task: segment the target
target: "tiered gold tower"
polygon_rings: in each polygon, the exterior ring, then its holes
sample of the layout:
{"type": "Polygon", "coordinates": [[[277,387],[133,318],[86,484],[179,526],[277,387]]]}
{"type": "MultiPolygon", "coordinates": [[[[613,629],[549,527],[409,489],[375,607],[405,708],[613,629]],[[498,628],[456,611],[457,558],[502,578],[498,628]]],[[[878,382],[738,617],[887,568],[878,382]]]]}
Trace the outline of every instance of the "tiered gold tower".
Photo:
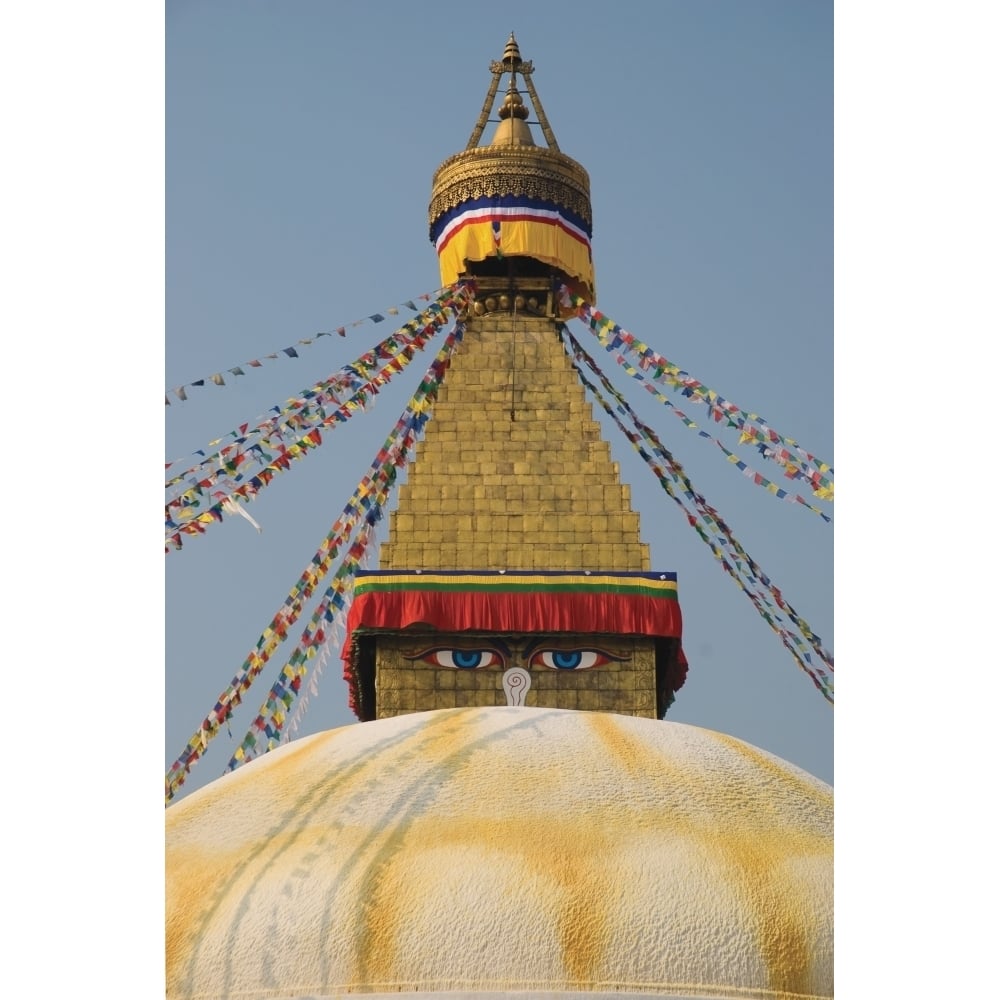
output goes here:
{"type": "MultiPolygon", "coordinates": [[[[639,519],[559,334],[560,316],[554,288],[568,283],[592,299],[589,179],[581,166],[559,151],[531,81],[532,64],[522,61],[512,34],[501,62],[492,64],[493,81],[467,149],[446,161],[435,174],[430,210],[431,237],[438,249],[444,281],[474,280],[477,292],[464,318],[465,330],[400,493],[378,564],[385,590],[398,592],[413,583],[452,596],[458,609],[471,586],[488,590],[500,576],[567,601],[572,586],[618,594],[641,585],[644,599],[667,578],[649,581],[649,547],[640,540],[639,519]],[[478,147],[502,74],[511,76],[492,143],[478,147]],[[535,146],[516,79],[523,78],[549,147],[535,146]]],[[[405,622],[376,613],[352,633],[359,679],[355,707],[362,718],[378,718],[425,710],[510,703],[662,717],[684,677],[678,625],[644,634],[607,614],[601,622],[583,612],[572,631],[545,620],[545,611],[531,623],[515,616],[502,631],[484,627],[480,618],[443,614],[450,625],[411,610],[405,622]],[[512,678],[525,687],[512,693],[512,678]]]]}
{"type": "Polygon", "coordinates": [[[469,320],[405,483],[400,488],[399,508],[390,518],[390,539],[381,548],[380,566],[387,569],[649,570],[649,548],[639,540],[639,515],[631,510],[629,488],[623,484],[581,384],[560,341],[553,318],[518,313],[514,302],[522,293],[516,288],[487,296],[488,301],[510,301],[508,308],[469,320]]]}

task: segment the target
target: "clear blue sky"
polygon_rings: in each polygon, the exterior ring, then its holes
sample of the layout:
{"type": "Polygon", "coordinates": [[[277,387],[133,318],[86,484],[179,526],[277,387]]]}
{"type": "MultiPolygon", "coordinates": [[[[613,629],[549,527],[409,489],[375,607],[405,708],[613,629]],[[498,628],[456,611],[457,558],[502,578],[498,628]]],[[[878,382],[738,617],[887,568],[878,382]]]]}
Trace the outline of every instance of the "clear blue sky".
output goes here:
{"type": "MultiPolygon", "coordinates": [[[[439,162],[464,147],[489,85],[488,67],[514,30],[562,150],[583,164],[591,176],[598,299],[601,310],[694,376],[833,465],[833,7],[828,3],[742,2],[634,4],[544,3],[500,16],[493,6],[299,3],[286,5],[257,2],[169,3],[166,20],[166,387],[172,387],[248,361],[438,287],[439,278],[425,218],[432,174],[439,162]]],[[[325,445],[270,486],[249,509],[264,532],[231,518],[166,558],[166,766],[172,762],[235,673],[311,557],[398,416],[416,381],[380,396],[375,408],[327,436],[325,445]]],[[[616,427],[605,430],[632,493],[654,568],[677,571],[691,671],[668,718],[734,734],[833,782],[833,711],[684,519],[616,427]]],[[[751,556],[833,650],[833,526],[749,483],[720,453],[617,371],[598,349],[599,361],[654,427],[751,556]]],[[[179,459],[355,358],[387,331],[369,324],[258,368],[229,385],[195,390],[166,411],[167,460],[179,459]]],[[[274,657],[235,721],[196,766],[181,794],[219,776],[285,659],[274,657]]],[[[353,722],[336,660],[325,671],[300,733],[353,722]]],[[[744,447],[742,457],[782,486],[780,469],[744,447]]],[[[702,407],[687,413],[704,426],[702,407]]]]}

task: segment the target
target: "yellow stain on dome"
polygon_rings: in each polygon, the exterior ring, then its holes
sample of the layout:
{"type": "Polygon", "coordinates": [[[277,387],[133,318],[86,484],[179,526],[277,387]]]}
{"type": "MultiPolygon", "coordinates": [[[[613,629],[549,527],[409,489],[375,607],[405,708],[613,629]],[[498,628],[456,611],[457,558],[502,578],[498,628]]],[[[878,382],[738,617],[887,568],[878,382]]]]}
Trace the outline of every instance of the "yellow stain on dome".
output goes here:
{"type": "Polygon", "coordinates": [[[832,812],[832,795],[750,745],[723,734],[715,733],[711,736],[747,762],[756,774],[754,808],[759,818],[769,815],[773,822],[758,830],[720,825],[716,837],[721,857],[728,861],[733,882],[749,911],[754,912],[760,951],[767,964],[771,989],[778,995],[812,995],[816,989],[810,974],[814,964],[811,943],[819,938],[818,928],[811,925],[810,916],[814,911],[812,883],[793,879],[789,869],[797,859],[833,859],[833,845],[830,836],[781,823],[777,802],[790,794],[811,799],[825,818],[832,812]],[[784,786],[774,795],[759,794],[766,783],[784,786]]]}
{"type": "Polygon", "coordinates": [[[830,789],[817,787],[815,782],[801,776],[785,762],[776,760],[771,756],[750,745],[726,734],[716,732],[712,732],[712,737],[735,753],[743,757],[758,770],[765,773],[774,781],[792,788],[795,793],[811,798],[823,809],[832,809],[833,797],[830,789]]]}
{"type": "Polygon", "coordinates": [[[302,990],[459,989],[459,979],[479,969],[476,989],[633,989],[769,997],[825,995],[824,949],[832,948],[825,901],[833,845],[828,823],[833,797],[747,745],[703,730],[598,713],[489,708],[442,711],[350,727],[303,739],[168,808],[168,996],[193,996],[218,980],[220,996],[235,991],[257,962],[283,986],[293,973],[307,980],[302,990]],[[696,958],[674,960],[685,933],[719,935],[716,979],[684,984],[703,972],[696,958]],[[636,939],[642,939],[639,959],[626,958],[636,939]]]}
{"type": "MultiPolygon", "coordinates": [[[[776,993],[810,994],[808,935],[801,925],[805,901],[788,893],[785,866],[791,841],[806,856],[822,856],[831,850],[824,838],[806,837],[789,827],[772,830],[767,834],[653,811],[639,812],[600,805],[587,818],[534,808],[526,801],[523,813],[505,817],[424,816],[395,826],[382,840],[367,874],[365,930],[355,982],[399,982],[398,928],[406,922],[414,900],[413,871],[428,843],[451,852],[464,848],[500,853],[522,869],[524,883],[545,887],[539,894],[550,901],[549,922],[557,928],[567,982],[583,987],[600,983],[600,967],[607,945],[607,930],[618,895],[607,876],[605,858],[634,828],[669,827],[713,856],[727,876],[730,889],[756,921],[760,948],[776,993]]],[[[622,772],[621,779],[649,787],[665,785],[695,797],[704,780],[649,755],[649,747],[627,734],[612,715],[595,714],[584,717],[622,772]]],[[[451,780],[461,782],[461,769],[447,769],[451,780]]],[[[468,747],[460,739],[455,747],[465,758],[468,747]]],[[[751,758],[755,764],[771,765],[769,760],[751,758]]],[[[734,749],[746,746],[731,740],[734,749]]]]}
{"type": "MultiPolygon", "coordinates": [[[[443,891],[436,865],[434,878],[425,878],[422,871],[432,851],[457,860],[463,871],[500,862],[511,877],[493,899],[479,898],[477,906],[484,912],[509,913],[519,907],[529,909],[538,919],[536,933],[550,936],[544,947],[562,956],[562,969],[552,968],[552,977],[580,985],[594,983],[599,962],[603,956],[610,897],[602,861],[611,845],[606,836],[595,835],[588,845],[580,845],[580,826],[569,818],[562,820],[531,814],[499,821],[477,819],[439,821],[431,817],[404,831],[393,831],[381,838],[375,861],[366,873],[365,903],[357,966],[351,978],[354,983],[396,983],[413,979],[406,975],[406,930],[412,927],[414,914],[426,906],[428,896],[443,891]],[[530,891],[530,902],[516,898],[530,891]]],[[[523,971],[518,962],[524,958],[514,952],[506,964],[510,983],[518,982],[523,971]]],[[[494,957],[497,942],[482,941],[494,957]]],[[[503,933],[505,920],[498,919],[496,933],[503,933]]]]}
{"type": "MultiPolygon", "coordinates": [[[[678,833],[694,839],[706,850],[715,854],[732,888],[748,912],[755,915],[759,947],[768,968],[771,989],[778,995],[804,996],[813,994],[810,942],[816,939],[818,929],[807,924],[812,902],[802,895],[812,890],[800,885],[797,892],[789,883],[789,853],[807,858],[832,858],[832,842],[828,835],[815,835],[782,823],[772,800],[754,796],[754,809],[771,802],[770,817],[779,822],[758,831],[717,816],[718,822],[692,823],[674,814],[668,820],[678,833]]],[[[588,723],[629,777],[650,787],[666,782],[685,790],[687,797],[697,799],[706,788],[704,773],[685,770],[659,756],[651,758],[648,746],[627,733],[612,715],[587,716],[588,723]]],[[[794,793],[812,798],[825,810],[832,810],[832,795],[801,778],[752,746],[723,734],[709,734],[748,762],[755,772],[794,788],[794,793]]],[[[740,810],[735,809],[730,820],[737,820],[740,810]]],[[[713,799],[719,790],[711,789],[713,799]]]]}

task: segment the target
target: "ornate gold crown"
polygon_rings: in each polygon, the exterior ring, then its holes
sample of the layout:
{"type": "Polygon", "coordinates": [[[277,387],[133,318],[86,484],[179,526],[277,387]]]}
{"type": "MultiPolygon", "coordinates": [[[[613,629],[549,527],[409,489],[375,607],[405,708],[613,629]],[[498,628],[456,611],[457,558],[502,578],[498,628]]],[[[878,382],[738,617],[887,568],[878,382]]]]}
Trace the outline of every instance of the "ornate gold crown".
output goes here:
{"type": "Polygon", "coordinates": [[[560,151],[533,84],[531,62],[522,61],[515,38],[511,33],[502,59],[491,63],[492,81],[480,115],[465,150],[446,159],[434,173],[428,223],[432,229],[441,216],[463,202],[478,198],[511,195],[545,199],[565,208],[583,220],[589,228],[592,223],[589,176],[580,164],[560,151]],[[500,122],[490,145],[479,146],[502,76],[510,73],[509,87],[499,111],[500,122]],[[516,84],[518,74],[522,77],[547,145],[543,147],[535,145],[527,119],[528,113],[516,84]]]}

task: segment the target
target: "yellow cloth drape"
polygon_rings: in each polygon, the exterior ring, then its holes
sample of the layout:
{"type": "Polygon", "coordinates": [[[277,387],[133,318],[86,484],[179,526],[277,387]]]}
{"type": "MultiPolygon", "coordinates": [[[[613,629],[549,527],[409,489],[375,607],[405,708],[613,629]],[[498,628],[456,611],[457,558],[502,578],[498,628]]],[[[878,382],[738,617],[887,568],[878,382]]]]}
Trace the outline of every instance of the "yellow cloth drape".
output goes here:
{"type": "MultiPolygon", "coordinates": [[[[499,248],[503,256],[529,256],[554,266],[586,285],[592,295],[594,287],[594,271],[589,249],[580,239],[571,235],[555,223],[540,221],[509,221],[501,220],[499,248]]],[[[491,219],[467,223],[451,237],[439,254],[439,261],[442,285],[453,284],[467,269],[466,262],[476,262],[497,256],[497,247],[491,219]]]]}

